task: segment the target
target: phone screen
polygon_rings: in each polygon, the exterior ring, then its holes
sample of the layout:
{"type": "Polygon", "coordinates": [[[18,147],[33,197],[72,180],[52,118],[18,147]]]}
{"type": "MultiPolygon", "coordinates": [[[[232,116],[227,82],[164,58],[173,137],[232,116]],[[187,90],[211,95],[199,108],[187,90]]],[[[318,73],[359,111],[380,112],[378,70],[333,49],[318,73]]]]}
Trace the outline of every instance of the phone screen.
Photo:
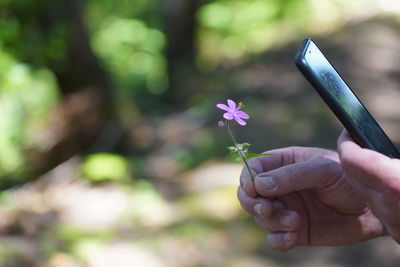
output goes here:
{"type": "Polygon", "coordinates": [[[379,152],[391,157],[399,158],[400,155],[396,148],[376,121],[357,97],[322,53],[311,39],[306,39],[303,44],[296,58],[296,64],[310,82],[343,124],[355,140],[362,146],[379,152]]]}

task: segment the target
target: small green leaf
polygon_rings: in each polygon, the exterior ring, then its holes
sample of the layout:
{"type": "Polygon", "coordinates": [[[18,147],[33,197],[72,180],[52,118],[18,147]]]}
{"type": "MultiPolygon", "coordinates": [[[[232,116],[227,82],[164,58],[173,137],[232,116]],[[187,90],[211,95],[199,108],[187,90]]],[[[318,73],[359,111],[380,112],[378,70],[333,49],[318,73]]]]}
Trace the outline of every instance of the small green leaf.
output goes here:
{"type": "Polygon", "coordinates": [[[241,144],[244,148],[247,148],[251,145],[248,143],[245,143],[241,144]]]}
{"type": "Polygon", "coordinates": [[[227,147],[228,150],[232,152],[236,152],[237,150],[238,149],[234,146],[231,146],[227,147]]]}
{"type": "Polygon", "coordinates": [[[246,157],[246,159],[248,159],[260,156],[267,155],[271,155],[273,154],[261,153],[249,153],[246,157]]]}
{"type": "Polygon", "coordinates": [[[238,158],[237,156],[234,160],[237,162],[239,162],[243,160],[243,158],[242,158],[238,156],[238,158]]]}

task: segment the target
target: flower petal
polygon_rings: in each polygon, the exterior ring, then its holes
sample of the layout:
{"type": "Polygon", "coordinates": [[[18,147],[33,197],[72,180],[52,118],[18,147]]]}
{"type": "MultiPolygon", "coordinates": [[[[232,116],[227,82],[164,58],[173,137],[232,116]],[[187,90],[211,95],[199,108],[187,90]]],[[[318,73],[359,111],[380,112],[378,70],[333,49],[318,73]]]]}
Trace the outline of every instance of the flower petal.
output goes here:
{"type": "Polygon", "coordinates": [[[234,119],[234,117],[232,113],[228,112],[227,112],[223,114],[223,117],[228,120],[230,120],[234,119]]]}
{"type": "Polygon", "coordinates": [[[220,109],[224,110],[225,111],[230,111],[229,107],[227,105],[223,104],[217,104],[216,106],[220,109]]]}
{"type": "Polygon", "coordinates": [[[249,119],[250,117],[246,112],[242,111],[237,111],[236,113],[235,111],[235,116],[236,116],[243,119],[249,119]]]}
{"type": "Polygon", "coordinates": [[[239,124],[242,126],[246,125],[247,123],[243,120],[241,118],[235,117],[234,120],[239,124]]]}
{"type": "Polygon", "coordinates": [[[229,99],[227,99],[227,101],[228,105],[231,110],[231,111],[235,111],[236,109],[236,104],[233,100],[229,99]]]}

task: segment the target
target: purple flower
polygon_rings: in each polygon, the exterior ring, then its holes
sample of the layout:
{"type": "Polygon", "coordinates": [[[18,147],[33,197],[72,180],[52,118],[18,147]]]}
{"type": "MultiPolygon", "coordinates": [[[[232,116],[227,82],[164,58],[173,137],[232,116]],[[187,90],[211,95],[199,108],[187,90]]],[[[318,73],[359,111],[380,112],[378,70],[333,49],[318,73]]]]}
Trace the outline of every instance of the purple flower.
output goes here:
{"type": "Polygon", "coordinates": [[[240,110],[243,106],[241,104],[237,105],[233,100],[229,99],[227,101],[228,105],[222,104],[217,104],[216,106],[220,109],[226,111],[223,115],[224,118],[228,120],[234,120],[239,124],[243,126],[247,124],[246,123],[243,119],[249,119],[249,115],[245,112],[240,110]]]}

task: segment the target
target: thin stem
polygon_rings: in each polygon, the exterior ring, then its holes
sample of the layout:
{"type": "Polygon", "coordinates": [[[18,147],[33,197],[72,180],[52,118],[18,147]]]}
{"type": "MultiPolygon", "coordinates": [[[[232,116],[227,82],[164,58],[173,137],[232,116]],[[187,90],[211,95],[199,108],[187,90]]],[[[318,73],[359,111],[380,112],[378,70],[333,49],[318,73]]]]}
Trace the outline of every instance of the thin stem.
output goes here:
{"type": "Polygon", "coordinates": [[[227,127],[226,127],[231,138],[235,146],[238,150],[238,154],[242,159],[253,181],[254,179],[254,177],[246,159],[234,136],[229,124],[228,120],[226,123],[227,127]]]}
{"type": "Polygon", "coordinates": [[[253,181],[254,179],[254,177],[248,164],[246,159],[243,157],[242,158],[244,163],[247,168],[248,171],[252,179],[253,181]]]}
{"type": "Polygon", "coordinates": [[[231,138],[233,142],[236,147],[238,146],[238,144],[232,132],[228,121],[226,123],[227,127],[226,127],[231,138]]]}

